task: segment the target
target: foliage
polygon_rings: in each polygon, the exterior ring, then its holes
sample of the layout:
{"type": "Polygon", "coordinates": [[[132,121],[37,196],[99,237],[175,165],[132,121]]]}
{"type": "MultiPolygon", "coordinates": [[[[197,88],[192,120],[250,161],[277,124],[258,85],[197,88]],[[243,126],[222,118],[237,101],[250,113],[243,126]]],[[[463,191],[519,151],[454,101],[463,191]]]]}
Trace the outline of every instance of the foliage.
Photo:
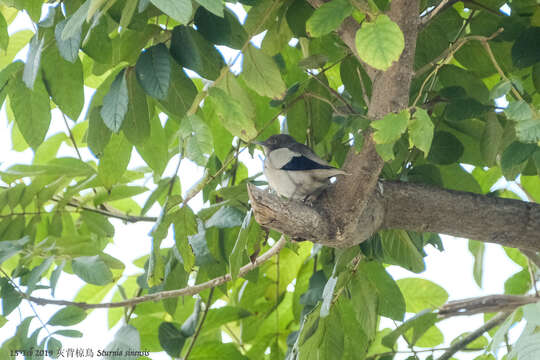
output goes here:
{"type": "MultiPolygon", "coordinates": [[[[106,350],[165,351],[170,355],[202,360],[219,352],[221,359],[392,359],[405,338],[410,348],[434,348],[444,341],[435,311],[449,296],[438,284],[414,277],[395,282],[382,264],[398,265],[417,273],[424,271],[424,247],[431,244],[443,250],[439,235],[393,230],[381,232],[359,246],[342,251],[291,241],[278,255],[242,277],[239,270],[277,242],[281,234],[259,227],[249,211],[246,182],[260,183],[239,159],[240,152],[255,150],[249,142],[286,130],[339,168],[349,150],[361,150],[366,130],[371,127],[379,154],[386,162],[381,176],[387,179],[432,184],[440,187],[503,197],[518,197],[509,191],[492,190],[500,176],[512,181],[519,177],[520,185],[533,201],[540,201],[540,119],[538,110],[540,103],[540,6],[532,0],[454,2],[432,18],[430,14],[440,1],[422,0],[419,11],[425,24],[417,39],[409,108],[374,120],[367,117],[372,88],[369,71],[388,69],[407,49],[401,29],[387,14],[390,1],[330,1],[315,9],[305,0],[239,0],[248,15],[243,21],[220,0],[73,0],[62,2],[35,0],[0,0],[0,100],[10,125],[14,151],[33,149],[32,162],[2,167],[0,197],[0,249],[2,314],[0,324],[34,291],[50,289],[52,298],[59,278],[65,273],[74,274],[87,283],[75,300],[98,303],[116,287],[114,301],[186,287],[230,273],[232,281],[195,295],[109,310],[109,326],[124,322],[106,350]],[[152,222],[152,251],[137,263],[140,275],[123,276],[125,264],[103,251],[116,235],[109,218],[152,222]],[[204,177],[191,189],[182,192],[177,173],[165,177],[165,169],[189,160],[204,169],[204,177]],[[346,18],[362,24],[354,41],[359,53],[352,53],[336,32],[346,18]],[[17,15],[30,17],[34,30],[8,31],[17,15]],[[381,316],[396,321],[395,329],[380,329],[381,316]],[[128,167],[135,152],[145,161],[145,167],[128,167]],[[66,132],[50,133],[51,124],[65,122],[66,132]],[[72,157],[56,157],[61,146],[71,147],[72,157]],[[266,30],[260,47],[249,41],[266,30]],[[161,243],[172,235],[176,245],[168,249],[161,243]],[[194,207],[192,199],[201,194],[204,207],[194,207]],[[15,56],[28,44],[25,62],[15,56]],[[505,96],[508,106],[503,110],[495,100],[505,96]],[[78,155],[82,148],[91,150],[91,158],[78,155]],[[221,343],[221,333],[227,333],[233,342],[221,343]],[[242,58],[241,72],[230,70],[242,58]],[[460,164],[473,165],[474,171],[466,171],[460,164]],[[225,306],[209,308],[218,299],[225,306]],[[237,54],[225,62],[223,54],[237,54]],[[505,4],[508,14],[498,10],[505,4]]],[[[1,345],[0,358],[8,358],[12,349],[44,349],[53,353],[62,346],[62,337],[82,337],[81,332],[68,328],[86,318],[88,311],[74,305],[64,307],[30,335],[31,316],[20,321],[15,334],[1,345]]],[[[523,311],[527,324],[511,353],[521,359],[539,358],[538,305],[528,305],[523,311]]],[[[508,256],[522,268],[505,282],[505,293],[523,295],[532,289],[530,274],[538,270],[518,250],[508,249],[508,256]]],[[[476,359],[493,359],[508,329],[521,318],[514,314],[493,334],[490,346],[480,339],[475,345],[486,351],[476,359]]],[[[484,245],[471,240],[470,248],[475,260],[474,279],[481,286],[484,245]]]]}

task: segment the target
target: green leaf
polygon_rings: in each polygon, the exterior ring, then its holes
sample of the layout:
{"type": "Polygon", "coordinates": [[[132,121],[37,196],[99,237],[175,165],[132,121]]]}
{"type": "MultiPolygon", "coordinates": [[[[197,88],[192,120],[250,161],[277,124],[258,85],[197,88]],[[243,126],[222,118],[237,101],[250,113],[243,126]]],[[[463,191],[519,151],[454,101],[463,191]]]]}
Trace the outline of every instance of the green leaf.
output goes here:
{"type": "Polygon", "coordinates": [[[184,118],[181,123],[179,131],[185,140],[185,156],[199,165],[204,166],[208,160],[208,156],[212,154],[214,148],[212,134],[209,126],[196,115],[191,115],[184,118]]]}
{"type": "Polygon", "coordinates": [[[149,112],[147,100],[143,90],[136,79],[135,73],[131,70],[127,72],[126,79],[129,100],[126,114],[123,122],[121,128],[126,138],[134,145],[140,145],[145,143],[148,139],[151,132],[149,120],[149,112]]]}
{"type": "Polygon", "coordinates": [[[496,99],[507,94],[511,89],[512,87],[512,83],[508,80],[503,80],[495,85],[491,90],[490,93],[490,99],[496,99]]]}
{"type": "Polygon", "coordinates": [[[206,40],[200,33],[191,27],[183,26],[178,26],[173,29],[172,34],[170,50],[171,55],[176,61],[180,65],[196,72],[201,76],[210,80],[216,80],[220,74],[221,68],[225,65],[222,56],[213,45],[206,40]]]}
{"type": "Polygon", "coordinates": [[[42,61],[43,79],[54,103],[69,117],[76,122],[84,106],[84,94],[83,71],[82,63],[77,57],[71,62],[64,60],[57,48],[53,46],[48,46],[42,54],[42,61]]]}
{"type": "Polygon", "coordinates": [[[194,21],[198,31],[202,34],[204,38],[216,45],[224,45],[236,49],[241,49],[244,44],[248,41],[248,36],[245,29],[240,23],[235,13],[226,8],[225,9],[223,16],[217,16],[200,6],[194,17],[194,21]]]}
{"type": "Polygon", "coordinates": [[[413,333],[412,344],[415,344],[418,339],[432,326],[438,321],[437,316],[438,315],[427,309],[420,312],[400,325],[394,330],[390,333],[383,337],[381,344],[389,348],[393,348],[398,338],[403,335],[411,329],[413,333]]]}
{"type": "MultiPolygon", "coordinates": [[[[52,273],[50,279],[51,296],[54,297],[54,295],[57,283],[61,274],[66,263],[66,260],[62,260],[62,262],[55,269],[52,273]]],[[[60,216],[56,218],[60,219],[60,216]]]]}
{"type": "Polygon", "coordinates": [[[237,100],[230,97],[221,89],[213,87],[209,91],[210,96],[208,99],[215,106],[216,112],[223,125],[232,135],[240,137],[243,141],[249,141],[253,139],[257,136],[257,131],[253,122],[252,119],[247,117],[245,110],[237,100]]]}
{"type": "Polygon", "coordinates": [[[126,77],[125,70],[120,71],[113,82],[108,92],[103,99],[103,106],[100,113],[105,124],[109,129],[115,133],[118,133],[120,129],[125,116],[128,110],[128,104],[129,98],[126,77]]]}
{"type": "Polygon", "coordinates": [[[81,28],[70,37],[65,40],[62,39],[62,33],[69,19],[65,19],[57,24],[55,28],[55,37],[58,50],[63,59],[69,62],[74,63],[78,58],[78,54],[81,42],[81,28]]]}
{"type": "Polygon", "coordinates": [[[459,121],[476,117],[483,115],[489,108],[476,100],[471,98],[466,98],[464,99],[456,99],[446,106],[445,116],[448,121],[459,121]]]}
{"type": "Polygon", "coordinates": [[[158,332],[158,336],[160,345],[167,354],[173,357],[179,357],[185,342],[187,338],[174,323],[168,322],[162,322],[159,327],[158,332]]]}
{"type": "Polygon", "coordinates": [[[88,211],[81,211],[81,217],[82,221],[88,226],[89,230],[98,235],[104,237],[114,237],[114,227],[105,216],[94,212],[88,211]]]}
{"type": "Polygon", "coordinates": [[[28,89],[22,79],[22,71],[13,81],[9,88],[8,92],[10,100],[10,104],[18,127],[25,141],[35,150],[42,143],[49,128],[51,117],[49,103],[49,96],[41,77],[36,78],[33,90],[28,89]]]}
{"type": "Polygon", "coordinates": [[[492,166],[495,165],[497,156],[498,155],[504,132],[502,127],[495,113],[488,113],[486,119],[486,124],[480,143],[480,149],[482,153],[482,156],[488,166],[492,166]]]}
{"type": "Polygon", "coordinates": [[[41,60],[41,56],[43,49],[45,38],[42,37],[40,41],[38,34],[31,39],[29,46],[29,49],[22,77],[23,81],[29,89],[33,89],[34,83],[38,74],[40,66],[41,60]]]}
{"type": "Polygon", "coordinates": [[[460,87],[464,89],[469,96],[477,100],[481,103],[486,103],[489,99],[489,91],[483,81],[476,76],[471,72],[454,65],[443,65],[437,74],[443,86],[447,88],[456,87],[460,87]]]}
{"type": "Polygon", "coordinates": [[[47,341],[47,351],[51,353],[49,354],[53,354],[53,358],[59,353],[62,348],[62,344],[60,341],[53,337],[49,337],[47,341]]]}
{"type": "MultiPolygon", "coordinates": [[[[130,352],[139,352],[141,349],[141,342],[139,332],[134,326],[127,324],[121,327],[115,334],[113,340],[105,347],[105,351],[114,352],[112,351],[117,351],[121,354],[126,354],[130,352]]],[[[119,360],[120,358],[133,360],[139,357],[138,355],[129,356],[123,355],[117,356],[119,357],[113,355],[106,358],[112,360],[112,359],[119,360]]]]}
{"type": "Polygon", "coordinates": [[[464,169],[460,164],[454,163],[455,164],[439,166],[440,173],[442,177],[443,186],[447,189],[453,190],[470,192],[479,194],[483,192],[480,186],[472,175],[464,169]]]}
{"type": "Polygon", "coordinates": [[[517,122],[516,127],[516,132],[517,138],[521,141],[531,143],[540,141],[540,118],[536,117],[525,120],[517,122]]]}
{"type": "Polygon", "coordinates": [[[0,295],[2,299],[2,311],[3,315],[7,317],[14,309],[18,307],[22,300],[22,296],[20,295],[6,278],[2,277],[0,280],[0,295]]]}
{"type": "Polygon", "coordinates": [[[514,295],[524,295],[530,289],[531,285],[530,280],[530,276],[528,270],[524,269],[509,277],[504,284],[505,294],[514,295]]]}
{"type": "Polygon", "coordinates": [[[520,172],[517,168],[527,160],[528,160],[533,153],[537,150],[538,146],[535,144],[526,144],[519,142],[515,141],[507,147],[503,153],[502,153],[500,162],[503,173],[509,179],[513,179],[520,172]]]}
{"type": "Polygon", "coordinates": [[[340,69],[340,76],[343,84],[348,93],[352,96],[354,101],[361,104],[364,104],[364,97],[370,98],[371,92],[371,81],[363,68],[355,57],[347,57],[341,62],[340,69]]]}
{"type": "Polygon", "coordinates": [[[8,46],[9,42],[9,35],[7,30],[8,26],[4,16],[0,13],[0,49],[7,51],[8,46]]]}
{"type": "Polygon", "coordinates": [[[74,258],[72,261],[72,268],[74,273],[80,278],[86,282],[91,284],[98,285],[106,285],[112,281],[112,274],[110,270],[103,260],[99,256],[86,256],[74,258]]]}
{"type": "Polygon", "coordinates": [[[510,103],[504,111],[507,117],[512,120],[517,121],[525,121],[531,119],[533,116],[533,114],[529,104],[522,100],[518,100],[520,101],[515,101],[510,103]]]}
{"type": "Polygon", "coordinates": [[[219,308],[213,308],[209,310],[204,324],[203,331],[207,331],[219,328],[224,325],[230,322],[236,321],[253,315],[252,313],[242,308],[231,306],[226,306],[219,308]]]}
{"type": "Polygon", "coordinates": [[[380,263],[375,261],[362,261],[358,269],[366,278],[371,284],[375,290],[378,296],[378,313],[383,316],[399,321],[402,321],[405,313],[405,301],[397,284],[380,263]]]}
{"type": "Polygon", "coordinates": [[[199,320],[201,313],[201,306],[200,308],[201,301],[199,297],[195,303],[193,311],[190,315],[185,321],[182,325],[180,331],[187,337],[193,336],[196,330],[197,324],[199,320]]]}
{"type": "Polygon", "coordinates": [[[220,17],[224,17],[224,5],[221,0],[196,0],[201,6],[205,8],[212,13],[220,17]]]}
{"type": "Polygon", "coordinates": [[[27,237],[11,241],[3,240],[0,244],[0,264],[7,260],[21,251],[26,243],[28,243],[30,239],[27,237]]]}
{"type": "Polygon", "coordinates": [[[230,272],[232,279],[234,280],[238,277],[239,271],[242,265],[246,247],[248,242],[249,238],[256,237],[260,230],[259,224],[251,220],[252,214],[251,210],[247,212],[247,213],[243,221],[242,225],[231,253],[229,256],[229,260],[230,272]]]}
{"type": "Polygon", "coordinates": [[[239,226],[243,224],[244,215],[241,211],[234,207],[228,206],[223,206],[207,220],[205,224],[206,228],[209,228],[214,226],[220,228],[229,228],[239,226]]]}
{"type": "Polygon", "coordinates": [[[80,331],[71,329],[66,329],[62,330],[58,330],[53,333],[54,334],[67,337],[79,338],[83,337],[83,335],[80,331]]]}
{"type": "Polygon", "coordinates": [[[56,312],[49,320],[47,324],[55,326],[71,326],[79,323],[85,319],[87,315],[86,311],[78,307],[74,306],[68,306],[56,312]]]}
{"type": "Polygon", "coordinates": [[[169,55],[167,47],[162,43],[161,43],[147,49],[140,55],[135,67],[137,78],[145,92],[149,95],[159,99],[163,100],[167,97],[171,75],[171,67],[169,55]]]}
{"type": "Polygon", "coordinates": [[[287,8],[286,19],[290,29],[296,37],[307,37],[306,28],[306,21],[310,18],[314,11],[313,7],[309,3],[305,1],[295,1],[287,8]]]}
{"type": "Polygon", "coordinates": [[[131,157],[132,146],[122,134],[113,134],[109,142],[105,148],[103,155],[100,159],[98,166],[98,176],[105,187],[109,190],[119,180],[126,170],[128,164],[131,157]]]}
{"type": "Polygon", "coordinates": [[[306,21],[306,32],[312,37],[319,37],[329,33],[337,29],[346,18],[351,15],[353,11],[353,7],[348,0],[334,0],[325,3],[314,11],[311,17],[306,21]]]}
{"type": "Polygon", "coordinates": [[[182,119],[191,106],[197,94],[197,90],[191,79],[187,77],[183,70],[177,66],[172,66],[171,77],[167,98],[159,101],[165,112],[169,115],[174,116],[177,120],[182,119]]]}
{"type": "Polygon", "coordinates": [[[404,38],[399,26],[395,23],[386,15],[379,15],[374,22],[368,22],[363,24],[361,28],[357,31],[355,41],[357,52],[361,59],[373,67],[380,70],[385,70],[389,68],[393,62],[398,60],[404,48],[404,38]]]}
{"type": "Polygon", "coordinates": [[[160,122],[159,116],[156,114],[150,118],[150,137],[141,145],[136,145],[137,152],[140,154],[143,159],[157,175],[161,175],[165,169],[169,160],[168,149],[168,144],[164,140],[166,137],[166,133],[160,122]]]}
{"type": "Polygon", "coordinates": [[[172,18],[182,24],[187,24],[191,20],[192,10],[192,6],[191,1],[187,0],[177,0],[173,1],[167,0],[150,0],[152,4],[153,4],[164,13],[172,18]]]}
{"type": "Polygon", "coordinates": [[[420,278],[404,278],[396,281],[405,299],[407,312],[416,313],[426,309],[436,309],[444,304],[448,299],[448,293],[440,286],[428,280],[420,278]]]}
{"type": "Polygon", "coordinates": [[[521,185],[523,186],[529,196],[531,196],[536,202],[540,202],[540,178],[537,176],[523,176],[523,174],[520,178],[521,185]]]}
{"type": "Polygon", "coordinates": [[[89,120],[88,130],[87,135],[87,143],[89,148],[92,152],[97,158],[101,158],[104,152],[106,147],[110,140],[112,133],[102,120],[101,115],[101,107],[95,107],[89,110],[90,112],[88,116],[89,120]]]}
{"type": "Polygon", "coordinates": [[[540,50],[538,46],[538,38],[540,38],[540,27],[529,27],[522,32],[516,40],[512,47],[511,54],[514,65],[519,68],[524,68],[535,64],[540,61],[540,50]]]}
{"type": "Polygon", "coordinates": [[[286,93],[286,86],[282,79],[278,68],[273,58],[251,45],[250,44],[244,53],[243,68],[243,76],[246,84],[260,95],[275,98],[280,98],[286,93]]]}
{"type": "Polygon", "coordinates": [[[424,152],[425,158],[429,153],[434,135],[434,126],[432,121],[428,114],[424,109],[420,108],[416,108],[414,113],[408,123],[409,139],[410,144],[417,147],[419,149],[424,152]]]}
{"type": "Polygon", "coordinates": [[[409,118],[409,114],[408,110],[404,110],[397,114],[390,113],[386,115],[381,119],[372,122],[371,125],[376,130],[373,136],[376,143],[381,144],[389,144],[393,143],[399,139],[402,134],[406,131],[409,118]]]}
{"type": "Polygon", "coordinates": [[[369,339],[373,339],[375,336],[377,325],[377,307],[379,299],[377,293],[375,292],[371,283],[364,281],[364,277],[360,274],[352,278],[350,283],[351,299],[355,309],[357,322],[359,326],[369,339]]]}
{"type": "Polygon", "coordinates": [[[485,243],[473,240],[468,240],[468,246],[470,253],[474,256],[473,273],[473,277],[478,286],[482,289],[483,271],[484,258],[485,248],[485,243]]]}
{"type": "Polygon", "coordinates": [[[28,277],[26,294],[29,295],[36,287],[43,274],[49,269],[52,264],[54,260],[53,256],[46,259],[38,266],[32,269],[28,277]]]}
{"type": "Polygon", "coordinates": [[[31,30],[22,30],[15,33],[10,36],[7,50],[0,56],[0,69],[6,68],[13,60],[22,48],[26,46],[34,34],[31,30]]]}
{"type": "Polygon", "coordinates": [[[456,162],[460,159],[464,152],[464,148],[461,142],[452,134],[448,132],[444,131],[435,132],[432,144],[430,151],[428,155],[428,160],[436,164],[445,165],[451,164],[456,162]]]}
{"type": "Polygon", "coordinates": [[[418,273],[424,270],[425,266],[422,255],[415,246],[407,232],[402,230],[389,230],[382,233],[381,243],[383,250],[384,258],[385,262],[401,266],[411,271],[418,273]]]}
{"type": "Polygon", "coordinates": [[[195,263],[195,255],[188,241],[188,236],[195,235],[197,232],[197,225],[196,218],[191,208],[184,206],[173,214],[174,236],[176,246],[182,258],[185,271],[190,273],[195,263]]]}
{"type": "Polygon", "coordinates": [[[81,28],[87,17],[88,11],[90,7],[92,0],[86,0],[77,10],[77,11],[70,16],[67,21],[62,31],[61,36],[61,40],[65,41],[71,38],[76,37],[81,33],[81,28]]]}

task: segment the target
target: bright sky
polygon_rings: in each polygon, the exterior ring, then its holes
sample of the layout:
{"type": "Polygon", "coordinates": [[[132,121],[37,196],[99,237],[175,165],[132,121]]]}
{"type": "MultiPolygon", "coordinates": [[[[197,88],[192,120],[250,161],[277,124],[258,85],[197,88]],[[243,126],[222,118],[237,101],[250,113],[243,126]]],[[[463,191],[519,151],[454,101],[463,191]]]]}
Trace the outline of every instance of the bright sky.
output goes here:
{"type": "MultiPolygon", "coordinates": [[[[429,255],[425,258],[427,271],[417,275],[395,266],[387,268],[395,279],[419,276],[431,280],[445,288],[452,300],[484,295],[504,293],[504,280],[521,269],[508,259],[500,247],[490,244],[486,246],[484,270],[484,285],[481,290],[475,283],[472,276],[473,258],[468,251],[467,240],[443,236],[445,251],[441,253],[430,246],[426,250],[429,255]]],[[[148,235],[152,224],[142,223],[126,225],[112,219],[116,232],[114,244],[108,245],[105,251],[111,255],[123,261],[127,265],[125,275],[137,274],[141,271],[130,263],[135,259],[150,252],[151,239],[148,235]]],[[[113,337],[118,325],[107,332],[107,310],[93,310],[86,320],[74,327],[82,331],[86,336],[82,339],[60,338],[65,348],[82,348],[103,349],[113,337]]],[[[31,163],[33,153],[29,149],[20,153],[13,151],[10,137],[12,125],[8,123],[4,108],[0,113],[0,128],[6,129],[0,132],[0,171],[16,163],[31,163]]],[[[445,337],[445,343],[441,347],[447,346],[453,338],[464,332],[471,331],[483,324],[482,314],[469,317],[448,319],[438,324],[445,337]]],[[[16,310],[8,317],[9,322],[0,329],[0,343],[14,334],[15,328],[24,317],[34,314],[28,303],[23,301],[18,311],[16,310]]],[[[63,273],[57,287],[56,298],[71,300],[84,283],[78,277],[63,273]]],[[[183,191],[189,189],[203,174],[202,169],[185,159],[179,171],[183,191]]],[[[247,165],[250,176],[261,171],[261,162],[257,155],[252,159],[245,151],[241,156],[241,160],[247,165]]],[[[41,319],[45,322],[61,307],[51,306],[44,307],[33,305],[41,319]]],[[[62,119],[54,112],[48,136],[66,130],[62,119]]],[[[32,28],[26,15],[20,15],[8,30],[13,33],[23,28],[32,28]]],[[[58,156],[76,156],[74,149],[62,144],[58,156]]],[[[228,2],[227,6],[233,9],[242,21],[245,16],[245,12],[240,4],[232,5],[228,2]]],[[[133,168],[144,163],[134,150],[129,167],[133,168]]],[[[190,202],[190,206],[196,211],[202,207],[202,201],[200,196],[190,202]]],[[[237,54],[223,47],[219,47],[228,61],[237,54]]],[[[177,162],[172,160],[164,175],[169,177],[174,170],[173,165],[177,162]]],[[[35,296],[50,297],[50,292],[45,290],[33,292],[35,296]]],[[[151,359],[170,359],[165,353],[154,354],[151,359]]],[[[380,327],[394,327],[393,322],[383,319],[380,327]]],[[[459,355],[459,359],[472,359],[480,354],[459,355]]],[[[82,152],[83,159],[91,159],[92,155],[84,148],[82,152]]],[[[148,215],[157,215],[160,209],[155,206],[148,215]]],[[[136,199],[142,203],[149,194],[144,194],[136,199]]],[[[34,320],[30,332],[37,328],[39,322],[34,320]]],[[[26,48],[17,56],[25,60],[26,48]]],[[[396,359],[406,359],[410,354],[400,354],[396,359]]],[[[170,246],[174,243],[170,238],[162,246],[170,246]]],[[[253,41],[258,45],[262,40],[263,34],[253,41]]],[[[85,95],[87,103],[92,94],[88,90],[85,95]]],[[[238,71],[241,65],[240,60],[234,69],[238,71]]],[[[110,295],[103,300],[110,301],[110,295]]],[[[513,331],[513,337],[520,332],[513,331]]],[[[508,186],[502,182],[500,186],[508,186]]],[[[83,109],[82,116],[87,112],[83,109]]]]}

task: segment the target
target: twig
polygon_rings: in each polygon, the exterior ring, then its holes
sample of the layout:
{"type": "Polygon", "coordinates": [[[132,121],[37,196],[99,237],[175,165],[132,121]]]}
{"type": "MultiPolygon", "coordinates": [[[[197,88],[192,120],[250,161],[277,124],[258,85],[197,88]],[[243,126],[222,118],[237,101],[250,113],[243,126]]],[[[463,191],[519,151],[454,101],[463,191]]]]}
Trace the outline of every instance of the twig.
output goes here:
{"type": "Polygon", "coordinates": [[[415,73],[415,77],[422,75],[425,71],[429,70],[433,65],[435,68],[424,80],[421,86],[418,94],[413,103],[412,107],[416,106],[422,95],[424,89],[427,83],[432,76],[434,76],[443,65],[452,58],[455,53],[464,45],[468,42],[473,40],[482,42],[483,43],[488,41],[494,38],[500,34],[503,30],[503,28],[499,28],[498,30],[488,37],[482,36],[471,36],[460,39],[444,51],[441,55],[431,62],[425,65],[415,73]]]}
{"type": "Polygon", "coordinates": [[[420,31],[427,26],[428,23],[439,13],[443,10],[450,6],[459,1],[460,0],[442,0],[437,6],[423,17],[421,19],[421,27],[420,31]]]}
{"type": "Polygon", "coordinates": [[[350,115],[340,110],[329,100],[323,96],[310,92],[304,92],[304,95],[308,97],[311,97],[318,100],[328,104],[329,105],[330,105],[335,113],[340,115],[345,116],[350,115]]]}
{"type": "Polygon", "coordinates": [[[517,99],[522,101],[523,99],[520,94],[517,90],[514,85],[506,76],[495,58],[490,46],[488,42],[489,39],[483,39],[481,42],[483,46],[488,54],[492,63],[499,74],[503,80],[510,82],[512,92],[517,99]]]}
{"type": "Polygon", "coordinates": [[[414,77],[417,77],[422,75],[434,66],[438,65],[439,61],[449,58],[449,56],[454,54],[456,52],[466,43],[470,41],[478,41],[491,40],[496,37],[503,32],[504,28],[500,28],[491,35],[487,37],[478,35],[474,35],[462,38],[457,41],[449,47],[440,55],[437,58],[425,65],[417,71],[415,72],[414,77]]]}
{"type": "Polygon", "coordinates": [[[192,340],[187,351],[185,357],[184,355],[184,360],[188,360],[190,354],[198,337],[203,325],[207,315],[210,308],[211,303],[213,295],[215,289],[213,286],[210,290],[207,302],[201,319],[198,325],[192,340]]]}
{"type": "Polygon", "coordinates": [[[64,112],[61,112],[62,116],[70,138],[76,152],[79,159],[80,160],[82,161],[82,157],[78,148],[78,146],[76,142],[70,127],[67,121],[66,114],[65,116],[64,112]]]}
{"type": "MultiPolygon", "coordinates": [[[[152,301],[159,301],[164,299],[197,294],[207,289],[219,286],[227,282],[232,280],[231,275],[227,274],[196,285],[190,286],[180,289],[159,292],[138,297],[123,301],[106,303],[95,303],[75,302],[71,301],[50,299],[28,296],[20,291],[19,294],[25,298],[39,305],[49,305],[74,306],[86,309],[109,308],[132,306],[140,303],[152,301]]],[[[239,278],[250,271],[256,268],[276,254],[285,246],[286,240],[283,235],[278,242],[271,248],[252,262],[242,267],[239,272],[239,278]]]]}
{"type": "Polygon", "coordinates": [[[324,82],[317,76],[308,71],[308,75],[312,78],[313,78],[329,91],[341,102],[345,105],[351,114],[355,112],[351,105],[334,89],[324,82]]]}
{"type": "Polygon", "coordinates": [[[464,348],[469,344],[486,332],[497,326],[505,320],[512,312],[502,312],[492,318],[480,327],[474,331],[463,338],[457,341],[449,347],[449,349],[442,354],[437,360],[448,360],[457,352],[464,348]]]}
{"type": "Polygon", "coordinates": [[[366,106],[369,106],[370,100],[368,96],[367,92],[360,70],[360,68],[357,68],[356,70],[358,78],[358,81],[361,87],[362,91],[362,96],[366,106]]]}
{"type": "MultiPolygon", "coordinates": [[[[443,347],[445,348],[440,348],[420,349],[412,351],[408,350],[400,350],[390,351],[382,353],[373,354],[365,358],[365,360],[369,360],[372,359],[377,360],[383,357],[388,355],[403,354],[421,353],[430,352],[446,351],[450,348],[448,347],[443,347]]],[[[478,351],[485,351],[485,348],[469,348],[461,350],[463,351],[467,351],[471,352],[478,351]]]]}

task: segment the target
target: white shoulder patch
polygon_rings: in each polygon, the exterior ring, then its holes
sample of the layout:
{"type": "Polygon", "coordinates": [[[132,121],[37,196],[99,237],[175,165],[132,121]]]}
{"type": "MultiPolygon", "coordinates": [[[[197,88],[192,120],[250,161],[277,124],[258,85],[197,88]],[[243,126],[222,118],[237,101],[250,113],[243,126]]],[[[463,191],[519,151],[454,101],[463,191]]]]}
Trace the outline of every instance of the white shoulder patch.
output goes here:
{"type": "Polygon", "coordinates": [[[280,169],[284,166],[289,162],[290,162],[293,157],[303,156],[299,153],[291,150],[287,148],[281,148],[271,151],[268,157],[271,166],[276,169],[280,169]]]}

